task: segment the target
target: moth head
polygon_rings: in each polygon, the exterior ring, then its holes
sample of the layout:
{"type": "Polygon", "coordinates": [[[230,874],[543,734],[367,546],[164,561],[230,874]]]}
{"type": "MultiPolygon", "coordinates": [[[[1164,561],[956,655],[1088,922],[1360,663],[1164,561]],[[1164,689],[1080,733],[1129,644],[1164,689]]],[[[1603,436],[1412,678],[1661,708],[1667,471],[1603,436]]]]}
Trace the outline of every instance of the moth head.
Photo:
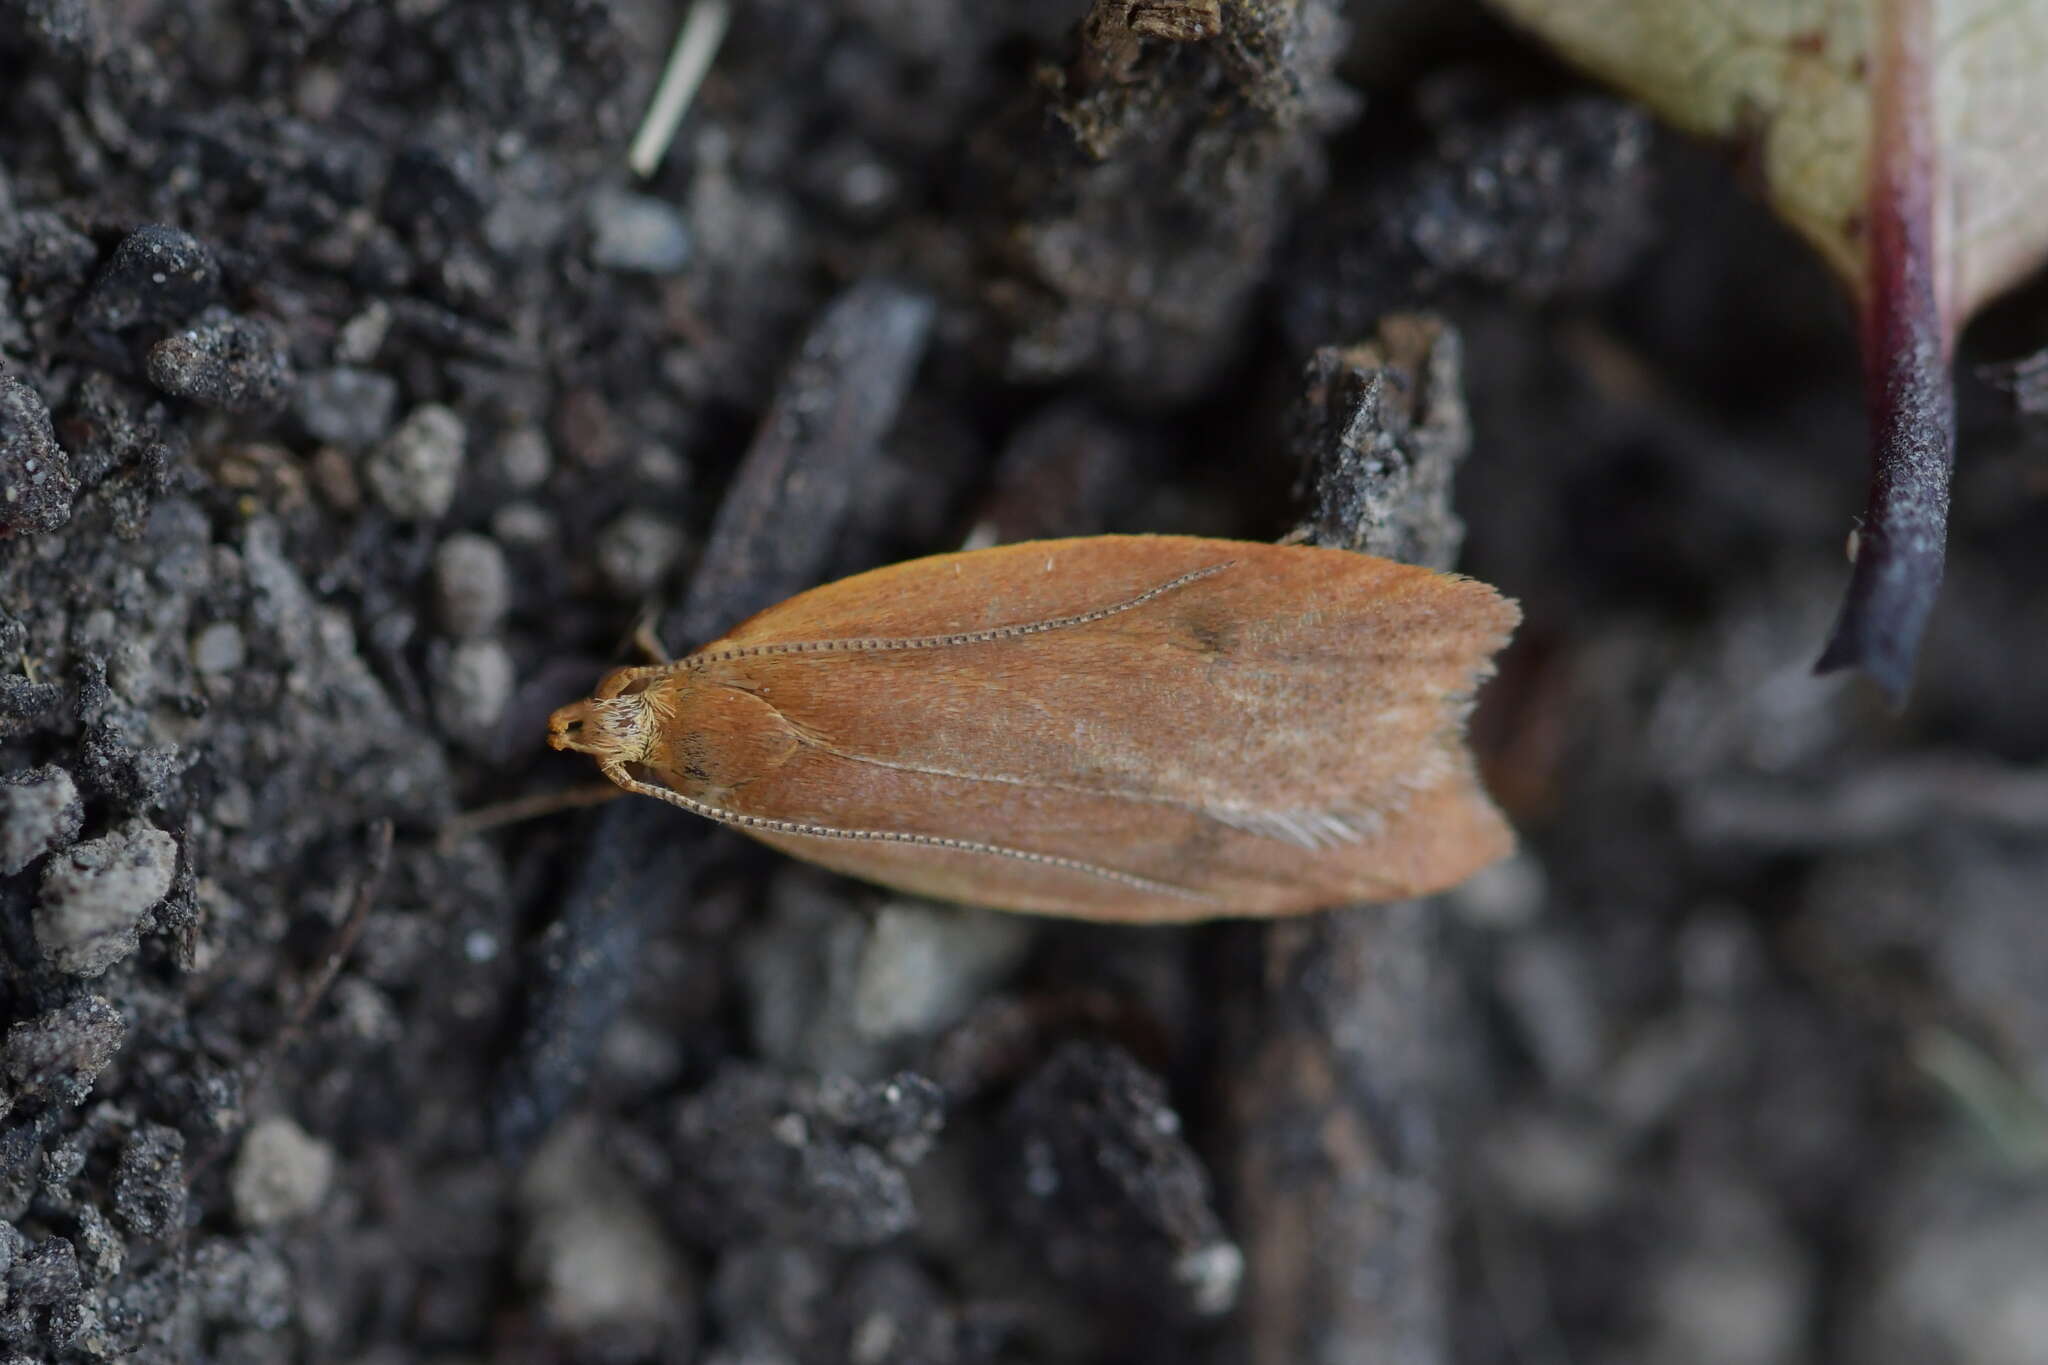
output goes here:
{"type": "Polygon", "coordinates": [[[551,713],[548,742],[556,750],[572,750],[593,755],[605,769],[644,760],[653,744],[656,724],[652,706],[642,693],[626,695],[600,696],[566,705],[551,713]]]}

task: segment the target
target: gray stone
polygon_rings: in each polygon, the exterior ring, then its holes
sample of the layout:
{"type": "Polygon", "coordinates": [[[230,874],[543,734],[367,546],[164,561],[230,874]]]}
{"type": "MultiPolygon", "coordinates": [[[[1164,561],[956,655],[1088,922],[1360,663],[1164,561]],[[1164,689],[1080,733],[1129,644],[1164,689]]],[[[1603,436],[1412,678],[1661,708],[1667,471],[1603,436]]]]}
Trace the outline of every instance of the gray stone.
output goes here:
{"type": "Polygon", "coordinates": [[[531,1160],[518,1188],[518,1206],[525,1224],[519,1255],[519,1271],[535,1293],[542,1316],[553,1329],[572,1334],[625,1329],[689,1335],[695,1316],[696,1289],[687,1263],[668,1240],[644,1199],[601,1157],[593,1130],[584,1121],[563,1124],[531,1160]]]}
{"type": "Polygon", "coordinates": [[[493,536],[503,544],[519,549],[544,548],[554,543],[558,533],[556,519],[549,511],[533,503],[521,501],[504,504],[492,517],[490,525],[493,536]]]}
{"type": "Polygon", "coordinates": [[[1609,1211],[1622,1190],[1621,1155],[1613,1134],[1604,1127],[1569,1116],[1536,1110],[1508,1114],[1492,1123],[1479,1148],[1481,1166],[1496,1193],[1521,1212],[1562,1225],[1580,1226],[1609,1211]]]}
{"type": "Polygon", "coordinates": [[[445,538],[437,549],[434,561],[434,583],[437,612],[445,629],[459,638],[488,636],[497,630],[510,606],[512,591],[511,573],[505,555],[494,539],[465,531],[445,538]]]}
{"type": "Polygon", "coordinates": [[[206,407],[237,414],[264,414],[283,408],[294,382],[289,356],[280,331],[265,320],[218,312],[157,342],[146,355],[145,370],[150,382],[163,392],[206,407]]]}
{"type": "Polygon", "coordinates": [[[683,216],[674,206],[656,198],[613,190],[596,193],[590,201],[591,259],[600,268],[656,274],[672,274],[682,270],[692,255],[692,237],[683,216]]]}
{"type": "Polygon", "coordinates": [[[1648,1304],[1649,1343],[1641,1358],[1655,1365],[1796,1365],[1805,1359],[1812,1304],[1812,1267],[1803,1248],[1784,1226],[1775,1210],[1749,1186],[1726,1180],[1682,1190],[1683,1233],[1659,1247],[1648,1304]]]}
{"type": "Polygon", "coordinates": [[[400,395],[397,381],[380,371],[341,366],[307,374],[294,395],[294,411],[301,426],[316,440],[351,449],[367,448],[383,438],[391,429],[400,395]]]}
{"type": "Polygon", "coordinates": [[[96,977],[135,950],[142,917],[169,893],[179,852],[172,836],[138,819],[100,838],[72,846],[45,866],[34,921],[35,939],[59,971],[82,976],[96,977]]]}
{"type": "Polygon", "coordinates": [[[0,874],[15,875],[53,847],[75,840],[82,822],[83,808],[72,776],[62,768],[52,765],[8,774],[0,780],[0,874]]]}
{"type": "Polygon", "coordinates": [[[246,659],[246,645],[240,627],[232,621],[217,621],[202,628],[194,638],[192,648],[192,664],[201,674],[220,674],[233,672],[241,667],[246,659]]]}
{"type": "Polygon", "coordinates": [[[934,1035],[960,1018],[993,983],[1019,962],[1033,941],[1033,924],[1023,917],[962,910],[921,901],[903,900],[886,904],[875,917],[856,966],[853,987],[853,1021],[857,1032],[874,1039],[934,1035]]]}
{"type": "Polygon", "coordinates": [[[451,737],[473,745],[487,742],[508,705],[515,686],[515,666],[505,646],[495,639],[464,640],[437,656],[434,670],[436,715],[451,737]]]}
{"type": "Polygon", "coordinates": [[[201,1242],[191,1256],[191,1295],[200,1317],[209,1322],[275,1331],[292,1320],[295,1298],[292,1271],[280,1252],[264,1238],[252,1236],[247,1239],[218,1237],[201,1242]]]}
{"type": "Polygon", "coordinates": [[[196,315],[220,296],[221,270],[210,249],[192,234],[168,224],[147,224],[123,238],[79,306],[78,324],[93,330],[120,331],[145,324],[174,325],[196,315]]]}
{"type": "Polygon", "coordinates": [[[404,520],[432,520],[445,515],[451,506],[462,471],[468,431],[463,421],[453,410],[438,404],[425,404],[415,408],[386,440],[379,444],[366,463],[365,475],[372,491],[382,505],[394,515],[404,520]]]}
{"type": "Polygon", "coordinates": [[[238,1219],[248,1228],[265,1228],[288,1221],[315,1210],[325,1197],[334,1175],[335,1157],[331,1147],[309,1135],[288,1117],[274,1116],[257,1121],[245,1134],[230,1174],[230,1193],[238,1219]]]}
{"type": "Polygon", "coordinates": [[[602,530],[597,539],[596,554],[599,570],[615,591],[631,598],[656,589],[680,558],[686,541],[682,532],[676,525],[651,513],[638,509],[626,512],[602,530]]]}
{"type": "Polygon", "coordinates": [[[527,492],[545,482],[553,466],[553,452],[545,434],[535,426],[519,426],[508,430],[497,443],[496,456],[501,476],[514,489],[527,492]]]}
{"type": "Polygon", "coordinates": [[[1993,1178],[1989,1173],[1965,1169],[1951,1158],[1907,1177],[1877,1237],[1877,1266],[1868,1288],[1853,1299],[1842,1359],[1870,1365],[2038,1365],[2048,1327],[2048,1200],[2037,1177],[1993,1178]]]}
{"type": "Polygon", "coordinates": [[[0,1076],[5,1078],[6,1090],[0,1094],[0,1115],[25,1100],[48,1098],[67,1105],[81,1103],[125,1039],[125,1022],[120,1012],[101,996],[85,995],[10,1027],[0,1048],[0,1076]]]}

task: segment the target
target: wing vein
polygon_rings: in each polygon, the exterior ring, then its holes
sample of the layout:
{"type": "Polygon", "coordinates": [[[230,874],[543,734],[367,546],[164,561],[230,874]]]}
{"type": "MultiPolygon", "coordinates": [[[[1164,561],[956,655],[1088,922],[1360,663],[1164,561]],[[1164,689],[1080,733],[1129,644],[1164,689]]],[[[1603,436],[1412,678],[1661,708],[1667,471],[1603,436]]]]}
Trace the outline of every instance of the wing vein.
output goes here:
{"type": "Polygon", "coordinates": [[[714,664],[742,659],[808,653],[840,653],[924,650],[995,642],[1091,624],[1133,610],[1173,591],[1233,568],[1237,561],[1230,560],[1185,573],[1127,599],[1108,606],[1066,616],[986,628],[982,630],[909,637],[858,637],[786,642],[744,646],[693,655],[683,661],[684,666],[699,669],[714,664]]]}
{"type": "Polygon", "coordinates": [[[621,768],[605,770],[608,777],[624,789],[652,797],[717,822],[749,831],[844,840],[894,843],[1006,858],[1082,873],[1151,893],[1170,895],[1205,903],[1219,903],[1212,895],[1189,888],[1073,858],[985,842],[905,831],[853,829],[743,814],[700,801],[658,784],[640,781],[621,768]]]}

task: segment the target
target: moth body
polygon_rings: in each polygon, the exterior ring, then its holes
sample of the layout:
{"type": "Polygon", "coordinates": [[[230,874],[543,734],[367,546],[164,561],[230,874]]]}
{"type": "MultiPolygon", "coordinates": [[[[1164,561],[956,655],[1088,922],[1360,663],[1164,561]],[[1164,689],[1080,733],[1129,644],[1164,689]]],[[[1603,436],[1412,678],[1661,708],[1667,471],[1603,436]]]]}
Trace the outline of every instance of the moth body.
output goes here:
{"type": "Polygon", "coordinates": [[[1160,921],[1282,913],[1438,891],[1507,852],[1513,836],[1479,785],[1461,735],[1473,691],[1517,619],[1516,609],[1484,584],[1348,552],[1177,537],[1105,537],[1024,544],[919,560],[822,586],[760,614],[678,663],[614,671],[593,696],[551,717],[550,743],[591,753],[615,783],[741,829],[800,858],[917,893],[1000,908],[1117,920],[1160,921]]]}

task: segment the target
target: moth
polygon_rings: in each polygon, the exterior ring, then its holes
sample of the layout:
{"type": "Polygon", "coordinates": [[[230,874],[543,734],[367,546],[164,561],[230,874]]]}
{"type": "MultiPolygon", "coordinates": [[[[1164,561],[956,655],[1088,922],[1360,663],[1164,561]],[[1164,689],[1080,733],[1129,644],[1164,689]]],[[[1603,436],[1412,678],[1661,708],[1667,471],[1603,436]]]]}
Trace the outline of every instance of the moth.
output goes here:
{"type": "Polygon", "coordinates": [[[762,612],[680,661],[613,670],[593,695],[550,716],[550,744],[591,754],[612,783],[735,828],[800,859],[909,892],[980,906],[1108,921],[1159,922],[1296,913],[1343,903],[1404,898],[1445,889],[1510,851],[1514,836],[1480,784],[1462,733],[1475,691],[1519,620],[1518,608],[1484,583],[1348,551],[1176,536],[1109,536],[1032,542],[918,559],[818,587],[762,612]]]}

